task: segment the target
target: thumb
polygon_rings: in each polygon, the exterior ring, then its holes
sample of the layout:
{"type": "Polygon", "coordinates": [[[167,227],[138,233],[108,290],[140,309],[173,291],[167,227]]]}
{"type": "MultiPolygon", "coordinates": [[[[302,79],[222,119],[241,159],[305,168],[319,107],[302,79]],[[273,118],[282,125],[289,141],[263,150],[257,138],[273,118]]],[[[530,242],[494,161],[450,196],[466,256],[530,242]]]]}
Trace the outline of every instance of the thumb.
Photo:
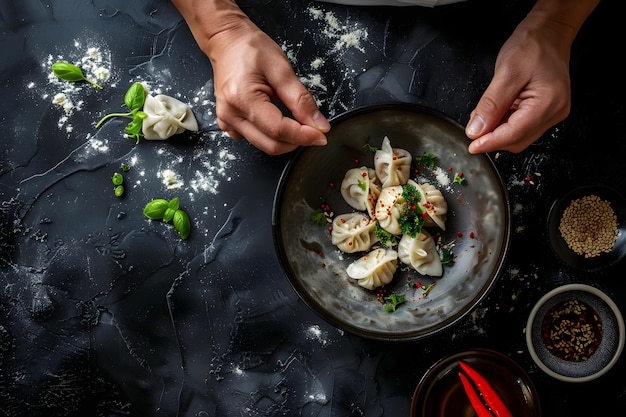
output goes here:
{"type": "Polygon", "coordinates": [[[481,97],[475,108],[471,113],[465,132],[470,139],[475,139],[485,134],[494,130],[501,122],[513,107],[519,92],[511,83],[495,77],[494,78],[481,97]]]}

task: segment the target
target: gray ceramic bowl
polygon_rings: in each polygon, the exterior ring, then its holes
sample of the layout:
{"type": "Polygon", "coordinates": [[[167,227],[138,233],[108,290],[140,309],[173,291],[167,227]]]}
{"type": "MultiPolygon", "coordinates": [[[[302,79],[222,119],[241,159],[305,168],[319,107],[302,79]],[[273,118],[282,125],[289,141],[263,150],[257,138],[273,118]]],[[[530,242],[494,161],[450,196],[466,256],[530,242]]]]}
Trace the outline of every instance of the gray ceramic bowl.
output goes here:
{"type": "Polygon", "coordinates": [[[467,150],[469,141],[459,123],[435,111],[414,105],[381,105],[354,110],[332,120],[327,146],[303,148],[296,153],[281,177],[275,197],[273,216],[273,231],[277,252],[287,277],[300,298],[322,317],[340,329],[369,338],[384,340],[411,340],[431,335],[449,327],[471,312],[486,295],[495,283],[504,263],[510,240],[510,210],[505,186],[491,159],[486,155],[470,155],[467,150]],[[385,286],[388,293],[404,295],[407,301],[391,314],[377,301],[377,291],[362,288],[346,274],[347,265],[364,254],[345,254],[332,244],[328,227],[316,225],[311,219],[324,201],[337,215],[353,211],[344,201],[340,192],[340,185],[347,169],[365,165],[373,168],[373,152],[362,149],[366,144],[380,147],[384,136],[388,136],[393,147],[407,149],[414,157],[426,153],[437,155],[438,174],[449,178],[449,184],[435,180],[435,169],[420,169],[411,178],[424,177],[441,190],[448,204],[448,216],[442,242],[446,243],[456,240],[454,265],[445,267],[441,278],[421,277],[414,271],[399,267],[392,282],[385,286]],[[427,285],[437,283],[427,296],[420,300],[420,291],[406,285],[409,278],[427,285]],[[464,184],[453,183],[452,178],[459,171],[467,179],[464,184]]]}
{"type": "Polygon", "coordinates": [[[526,333],[527,345],[531,356],[540,369],[549,375],[559,380],[570,382],[586,382],[597,378],[609,371],[619,358],[623,350],[625,338],[625,331],[623,318],[619,309],[609,296],[595,287],[583,284],[569,284],[554,289],[543,296],[532,309],[527,322],[526,333]],[[592,308],[602,327],[601,340],[594,353],[585,360],[577,360],[563,359],[559,354],[558,350],[547,348],[542,335],[547,333],[541,329],[544,319],[553,308],[558,308],[561,304],[571,300],[575,300],[592,308]]]}

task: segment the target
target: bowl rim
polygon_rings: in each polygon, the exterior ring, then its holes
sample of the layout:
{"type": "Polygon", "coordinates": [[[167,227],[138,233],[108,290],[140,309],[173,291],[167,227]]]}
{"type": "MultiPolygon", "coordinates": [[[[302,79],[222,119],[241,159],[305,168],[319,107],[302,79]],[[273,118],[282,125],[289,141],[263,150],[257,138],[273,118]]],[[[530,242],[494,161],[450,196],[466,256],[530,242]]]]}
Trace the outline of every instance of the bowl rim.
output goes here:
{"type": "Polygon", "coordinates": [[[563,285],[555,288],[542,296],[533,307],[528,318],[526,328],[526,341],[530,356],[540,369],[550,376],[556,379],[567,382],[586,382],[596,379],[608,372],[619,359],[623,350],[625,341],[626,333],[624,320],[619,308],[613,300],[605,293],[592,285],[577,283],[563,285]],[[596,297],[606,305],[614,316],[617,327],[618,340],[616,349],[608,363],[596,372],[591,374],[579,377],[564,375],[555,371],[546,365],[541,359],[535,348],[533,338],[533,324],[538,312],[544,304],[557,295],[564,293],[573,291],[586,292],[596,297]]]}

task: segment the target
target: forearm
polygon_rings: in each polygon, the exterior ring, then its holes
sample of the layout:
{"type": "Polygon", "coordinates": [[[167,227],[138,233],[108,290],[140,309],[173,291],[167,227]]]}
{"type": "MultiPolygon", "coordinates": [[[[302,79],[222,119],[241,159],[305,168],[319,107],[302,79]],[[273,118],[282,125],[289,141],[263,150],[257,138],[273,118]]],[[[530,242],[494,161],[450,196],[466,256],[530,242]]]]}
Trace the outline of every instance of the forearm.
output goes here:
{"type": "Polygon", "coordinates": [[[239,27],[253,24],[235,2],[234,0],[171,0],[184,18],[200,48],[207,56],[211,57],[212,44],[211,40],[218,34],[228,32],[239,27]]]}
{"type": "Polygon", "coordinates": [[[537,21],[548,22],[559,28],[562,34],[566,35],[570,43],[575,37],[585,21],[593,11],[601,0],[537,0],[524,21],[537,22],[537,21]]]}

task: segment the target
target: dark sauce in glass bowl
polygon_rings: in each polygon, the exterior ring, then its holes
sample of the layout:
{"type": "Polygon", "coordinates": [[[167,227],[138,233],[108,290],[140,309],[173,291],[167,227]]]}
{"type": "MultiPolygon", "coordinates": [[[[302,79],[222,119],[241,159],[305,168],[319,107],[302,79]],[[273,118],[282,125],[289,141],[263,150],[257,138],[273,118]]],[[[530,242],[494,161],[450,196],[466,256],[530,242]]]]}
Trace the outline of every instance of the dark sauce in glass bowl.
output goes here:
{"type": "Polygon", "coordinates": [[[596,351],[602,342],[602,321],[598,313],[588,304],[580,300],[572,299],[563,301],[553,306],[545,315],[541,323],[541,331],[542,339],[548,351],[555,356],[563,360],[575,362],[587,361],[596,351]]]}

